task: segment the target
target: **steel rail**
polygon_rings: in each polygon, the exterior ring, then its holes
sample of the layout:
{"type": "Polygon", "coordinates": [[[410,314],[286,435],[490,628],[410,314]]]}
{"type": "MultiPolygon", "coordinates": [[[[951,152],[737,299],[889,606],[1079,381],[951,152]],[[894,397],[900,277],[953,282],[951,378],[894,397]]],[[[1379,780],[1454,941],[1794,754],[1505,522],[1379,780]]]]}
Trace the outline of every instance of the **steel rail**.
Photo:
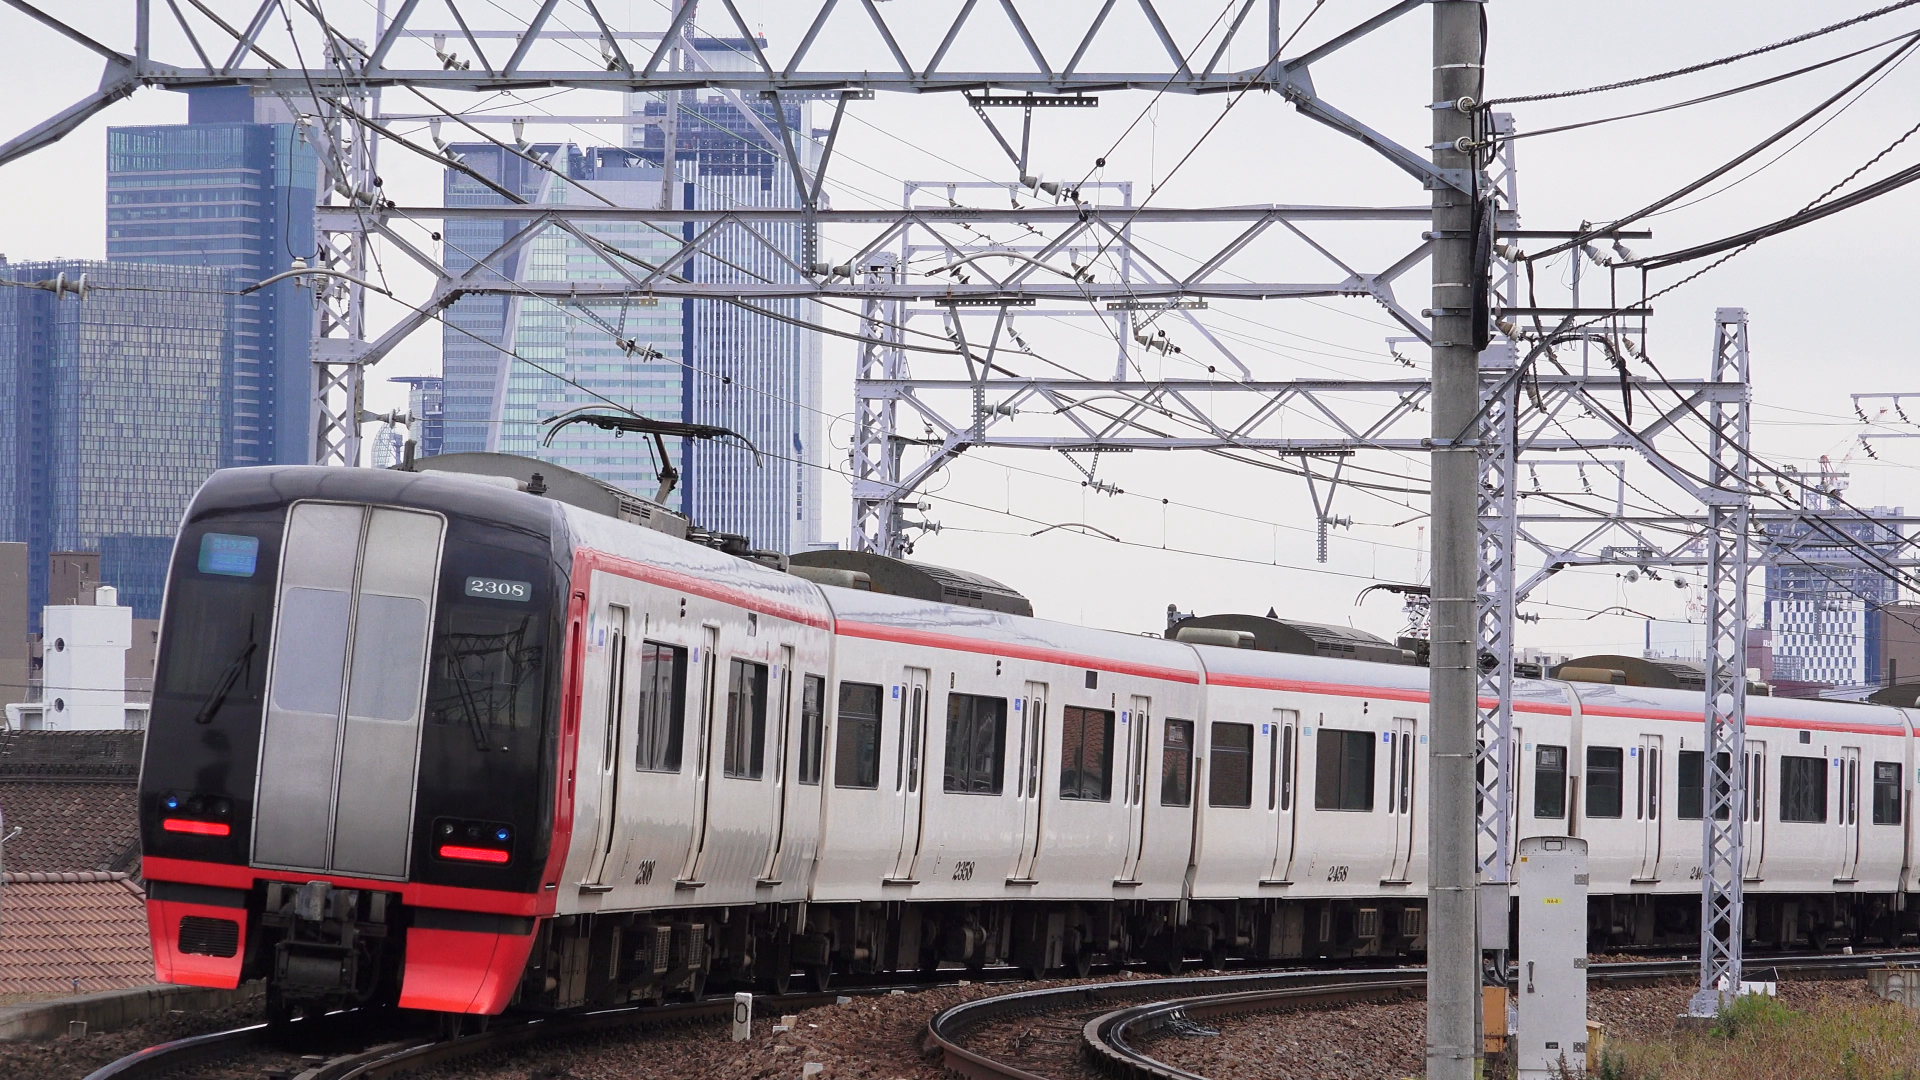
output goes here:
{"type": "MultiPolygon", "coordinates": [[[[728,996],[664,1005],[636,1005],[544,1016],[493,1018],[491,1029],[452,1038],[379,1036],[379,1044],[353,1053],[336,1056],[299,1074],[299,1080],[373,1080],[557,1039],[729,1019],[733,1015],[734,1000],[728,996]]],[[[84,1080],[151,1080],[208,1060],[274,1048],[265,1024],[166,1042],[134,1052],[90,1073],[84,1080]]],[[[756,1009],[778,1010],[773,1015],[836,1002],[838,996],[859,996],[889,989],[866,987],[832,992],[755,996],[756,1009]]]]}
{"type": "Polygon", "coordinates": [[[246,1027],[174,1040],[138,1050],[89,1073],[84,1080],[138,1080],[162,1076],[187,1065],[266,1047],[268,1043],[266,1024],[257,1024],[246,1027]]]}
{"type": "MultiPolygon", "coordinates": [[[[1249,1013],[1323,1007],[1392,992],[1413,994],[1424,988],[1424,972],[1418,968],[1371,973],[1382,977],[1373,983],[1331,983],[1321,978],[1326,972],[1295,973],[1300,985],[1237,992],[1223,991],[1118,1008],[1091,1019],[1082,1028],[1082,1055],[1090,1065],[1117,1080],[1205,1080],[1209,1079],[1158,1060],[1140,1049],[1137,1043],[1161,1031],[1197,1021],[1249,1013]]],[[[1838,971],[1882,966],[1897,962],[1920,963],[1920,954],[1902,953],[1786,956],[1768,959],[1763,967],[1783,972],[1838,971]]],[[[1603,964],[1592,967],[1591,977],[1598,981],[1622,983],[1691,978],[1698,970],[1698,960],[1684,959],[1603,964]]],[[[1012,1077],[1016,1070],[989,1073],[971,1072],[970,1077],[1012,1077]]]]}

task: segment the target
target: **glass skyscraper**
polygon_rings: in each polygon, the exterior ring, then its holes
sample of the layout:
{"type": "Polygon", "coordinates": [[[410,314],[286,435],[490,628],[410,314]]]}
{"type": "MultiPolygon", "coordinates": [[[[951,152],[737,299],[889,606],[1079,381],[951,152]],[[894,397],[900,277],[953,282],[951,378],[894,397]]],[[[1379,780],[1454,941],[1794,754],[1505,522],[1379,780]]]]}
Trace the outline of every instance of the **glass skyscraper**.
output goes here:
{"type": "MultiPolygon", "coordinates": [[[[648,297],[638,290],[625,298],[556,304],[524,295],[465,297],[449,309],[445,333],[446,450],[497,450],[552,459],[648,497],[658,481],[651,440],[574,425],[543,448],[540,421],[571,408],[615,402],[652,419],[720,425],[751,441],[758,455],[731,440],[668,442],[668,452],[683,475],[672,503],[705,529],[746,536],[753,547],[788,552],[812,545],[819,533],[819,485],[812,466],[821,464],[820,335],[790,321],[819,322],[816,303],[793,300],[731,302],[648,297]]],[[[792,208],[802,203],[777,138],[781,118],[791,127],[804,162],[819,155],[800,103],[752,103],[752,119],[728,99],[679,94],[675,102],[676,152],[671,191],[676,205],[699,209],[792,208]],[[754,121],[777,135],[770,142],[754,121]]],[[[632,97],[626,148],[538,144],[529,151],[552,165],[545,170],[500,147],[485,143],[454,146],[467,166],[536,204],[605,206],[593,193],[626,207],[662,205],[667,102],[657,94],[632,97]]],[[[759,225],[757,237],[738,224],[720,227],[703,253],[674,268],[695,282],[801,281],[802,237],[799,224],[759,225]]],[[[529,244],[494,265],[503,274],[545,282],[617,282],[624,278],[582,239],[551,227],[529,244]]],[[[641,277],[696,235],[696,227],[597,221],[580,229],[633,259],[626,269],[641,277]]],[[[444,257],[450,273],[464,272],[503,242],[518,223],[448,221],[444,257]]],[[[447,205],[501,205],[509,200],[456,169],[446,174],[447,205]]],[[[734,63],[747,43],[708,39],[695,43],[718,67],[734,63]]]]}
{"type": "MultiPolygon", "coordinates": [[[[681,305],[678,300],[636,297],[556,304],[528,295],[464,297],[446,314],[444,406],[445,450],[491,450],[552,460],[650,498],[657,489],[659,468],[650,438],[622,437],[587,426],[568,426],[546,447],[542,421],[572,409],[616,402],[648,418],[675,421],[686,419],[681,305]]],[[[603,206],[584,186],[622,206],[657,206],[660,192],[660,170],[636,166],[633,155],[607,147],[583,153],[572,147],[540,146],[530,151],[555,163],[555,172],[539,169],[496,146],[455,145],[466,164],[540,205],[603,206]]],[[[526,282],[590,282],[622,280],[585,241],[560,229],[548,229],[495,267],[526,282]]],[[[647,263],[658,263],[679,247],[676,235],[638,222],[587,222],[580,231],[647,263]]],[[[448,222],[444,255],[450,272],[461,273],[486,256],[510,233],[503,222],[448,222]]],[[[507,200],[458,171],[450,171],[446,190],[449,205],[501,204],[507,200]]],[[[668,439],[668,451],[679,463],[678,439],[668,439]]],[[[684,488],[670,502],[683,507],[684,488]]]]}
{"type": "MultiPolygon", "coordinates": [[[[821,401],[821,336],[803,325],[822,321],[817,302],[791,299],[753,301],[751,307],[720,300],[689,301],[683,329],[689,361],[688,418],[733,430],[752,442],[758,455],[730,440],[696,441],[685,455],[686,513],[704,528],[747,536],[754,546],[790,553],[814,545],[821,535],[819,470],[825,463],[821,401]]],[[[630,96],[627,141],[643,160],[664,167],[668,128],[674,131],[676,173],[687,206],[696,209],[792,209],[804,204],[780,141],[783,123],[804,166],[815,167],[820,154],[802,102],[749,99],[746,112],[726,96],[681,92],[630,96]]],[[[687,261],[685,273],[696,282],[806,282],[803,228],[798,222],[756,225],[757,237],[737,226],[714,235],[704,254],[687,261]]],[[[719,70],[756,67],[751,43],[743,39],[703,38],[692,42],[706,63],[719,70]]]]}
{"type": "Polygon", "coordinates": [[[26,287],[0,288],[0,540],[29,544],[29,596],[35,627],[48,596],[48,555],[54,551],[99,551],[102,577],[139,618],[158,618],[171,541],[194,490],[222,463],[233,396],[228,381],[231,320],[230,272],[212,267],[131,265],[81,261],[6,264],[0,259],[0,278],[18,282],[87,281],[85,296],[26,287]]]}
{"type": "MultiPolygon", "coordinates": [[[[314,257],[313,218],[317,165],[314,150],[301,136],[290,108],[278,97],[254,98],[246,87],[190,90],[187,124],[111,128],[108,133],[107,256],[112,263],[187,265],[222,268],[235,290],[290,268],[293,259],[314,257]]],[[[311,461],[315,435],[312,411],[313,373],[309,362],[314,314],[311,292],[289,280],[256,293],[236,297],[232,305],[230,398],[224,465],[301,464],[311,461]]]]}

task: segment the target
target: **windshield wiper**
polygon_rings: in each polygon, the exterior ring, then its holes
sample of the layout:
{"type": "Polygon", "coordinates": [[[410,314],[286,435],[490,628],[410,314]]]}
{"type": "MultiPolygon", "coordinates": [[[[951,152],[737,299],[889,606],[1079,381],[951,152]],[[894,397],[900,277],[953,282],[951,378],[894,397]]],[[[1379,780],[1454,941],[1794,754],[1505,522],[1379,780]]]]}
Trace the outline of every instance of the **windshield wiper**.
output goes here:
{"type": "Polygon", "coordinates": [[[252,637],[251,622],[249,640],[225,669],[208,698],[195,715],[192,721],[197,724],[209,724],[232,690],[235,684],[246,669],[258,643],[252,637]]]}

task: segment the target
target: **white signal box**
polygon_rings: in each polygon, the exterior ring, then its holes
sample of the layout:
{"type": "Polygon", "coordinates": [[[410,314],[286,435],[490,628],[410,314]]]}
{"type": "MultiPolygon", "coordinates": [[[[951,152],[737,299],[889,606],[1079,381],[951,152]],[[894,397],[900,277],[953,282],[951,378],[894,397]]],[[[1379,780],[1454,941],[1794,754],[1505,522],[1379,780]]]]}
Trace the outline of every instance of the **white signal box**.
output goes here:
{"type": "Polygon", "coordinates": [[[1514,1042],[1519,1080],[1542,1080],[1583,1073],[1587,1064],[1587,929],[1588,845],[1582,838],[1545,836],[1521,839],[1514,868],[1519,908],[1519,958],[1515,992],[1517,1015],[1514,1042]]]}

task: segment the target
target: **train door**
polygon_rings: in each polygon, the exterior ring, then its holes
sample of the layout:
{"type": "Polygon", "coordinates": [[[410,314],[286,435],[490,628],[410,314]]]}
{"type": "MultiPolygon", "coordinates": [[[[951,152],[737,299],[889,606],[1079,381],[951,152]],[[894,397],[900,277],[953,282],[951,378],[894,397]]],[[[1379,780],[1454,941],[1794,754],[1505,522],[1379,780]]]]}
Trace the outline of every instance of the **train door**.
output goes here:
{"type": "Polygon", "coordinates": [[[1638,760],[1636,771],[1637,780],[1636,813],[1641,829],[1641,857],[1635,881],[1658,880],[1658,866],[1662,851],[1662,823],[1663,791],[1661,771],[1662,761],[1662,735],[1641,735],[1635,754],[1638,760]]]}
{"type": "Polygon", "coordinates": [[[1389,762],[1386,800],[1393,831],[1393,858],[1386,883],[1406,883],[1410,881],[1409,872],[1414,841],[1414,771],[1418,757],[1415,750],[1417,722],[1414,718],[1393,718],[1387,740],[1389,762]]]}
{"type": "Polygon", "coordinates": [[[1273,848],[1269,869],[1264,878],[1266,882],[1290,881],[1290,868],[1295,841],[1293,804],[1297,772],[1298,713],[1294,710],[1277,709],[1272,712],[1273,720],[1267,727],[1270,768],[1268,794],[1269,808],[1273,815],[1273,848]]]}
{"type": "Polygon", "coordinates": [[[1020,710],[1022,736],[1020,741],[1021,753],[1015,772],[1015,794],[1022,804],[1022,835],[1020,848],[1009,882],[1033,882],[1040,841],[1042,801],[1040,793],[1045,735],[1047,684],[1029,681],[1026,685],[1026,697],[1015,707],[1020,710]]]}
{"type": "Polygon", "coordinates": [[[903,682],[901,718],[902,735],[897,750],[896,790],[900,793],[902,814],[898,848],[893,872],[889,879],[911,882],[920,844],[923,817],[925,749],[927,734],[927,700],[930,674],[926,669],[907,668],[903,682]]]}
{"type": "Polygon", "coordinates": [[[712,759],[722,740],[715,735],[721,727],[716,721],[715,712],[719,702],[716,694],[719,626],[706,623],[697,665],[699,725],[693,744],[695,749],[691,831],[688,850],[676,882],[695,884],[700,855],[704,846],[711,790],[712,759]]]}
{"type": "Polygon", "coordinates": [[[1840,769],[1840,787],[1841,803],[1838,816],[1842,832],[1842,845],[1841,856],[1835,879],[1842,882],[1855,880],[1859,857],[1860,833],[1859,821],[1861,798],[1861,748],[1849,746],[1841,748],[1840,769]]]}
{"type": "Polygon", "coordinates": [[[1765,742],[1748,739],[1745,744],[1745,755],[1747,760],[1746,787],[1746,819],[1743,831],[1744,879],[1759,880],[1763,874],[1766,839],[1767,756],[1765,742]]]}
{"type": "Polygon", "coordinates": [[[628,610],[625,606],[609,604],[603,617],[606,696],[599,768],[594,781],[596,787],[597,825],[592,860],[582,886],[605,888],[612,885],[607,876],[620,870],[611,856],[617,832],[620,771],[617,767],[625,724],[628,610]]]}
{"type": "Polygon", "coordinates": [[[438,514],[302,501],[290,508],[280,580],[266,714],[260,741],[252,857],[260,865],[401,879],[408,874],[428,643],[444,523],[438,514]]]}
{"type": "Polygon", "coordinates": [[[788,802],[796,787],[792,782],[789,748],[793,742],[795,672],[794,667],[794,646],[782,646],[778,707],[774,711],[779,718],[776,736],[777,744],[771,757],[775,763],[774,782],[775,819],[766,861],[759,876],[760,882],[771,883],[777,879],[778,864],[783,844],[786,824],[790,810],[788,802]]]}
{"type": "Polygon", "coordinates": [[[1145,799],[1147,784],[1151,705],[1149,697],[1132,696],[1130,715],[1123,713],[1123,720],[1128,726],[1125,796],[1127,813],[1126,852],[1116,884],[1137,884],[1138,865],[1143,852],[1146,826],[1145,799]]]}

